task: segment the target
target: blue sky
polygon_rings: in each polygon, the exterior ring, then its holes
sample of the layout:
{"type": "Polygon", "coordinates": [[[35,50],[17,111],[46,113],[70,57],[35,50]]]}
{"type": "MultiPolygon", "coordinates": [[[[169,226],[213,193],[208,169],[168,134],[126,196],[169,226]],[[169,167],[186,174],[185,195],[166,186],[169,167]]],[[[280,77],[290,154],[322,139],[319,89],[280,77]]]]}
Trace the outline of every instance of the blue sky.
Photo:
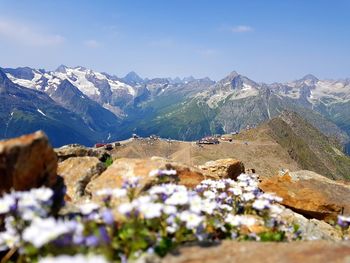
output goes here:
{"type": "Polygon", "coordinates": [[[293,80],[310,73],[322,78],[343,78],[350,77],[350,0],[276,0],[238,1],[211,0],[171,0],[79,1],[71,0],[49,1],[20,1],[0,0],[0,66],[5,67],[30,66],[37,68],[54,69],[61,64],[72,66],[81,65],[92,69],[122,76],[133,69],[143,77],[185,76],[192,75],[196,77],[208,76],[217,80],[234,70],[255,80],[267,82],[293,80]]]}

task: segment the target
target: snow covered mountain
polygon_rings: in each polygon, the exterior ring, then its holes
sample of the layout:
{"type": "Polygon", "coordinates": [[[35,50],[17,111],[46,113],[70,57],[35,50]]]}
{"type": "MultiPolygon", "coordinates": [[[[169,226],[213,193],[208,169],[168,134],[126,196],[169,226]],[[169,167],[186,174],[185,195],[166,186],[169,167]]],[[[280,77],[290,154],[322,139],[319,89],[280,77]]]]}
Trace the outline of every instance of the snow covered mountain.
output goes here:
{"type": "Polygon", "coordinates": [[[269,84],[256,82],[234,71],[218,82],[213,81],[208,78],[196,79],[192,77],[184,78],[165,78],[143,79],[133,71],[122,78],[105,73],[98,72],[82,67],[67,67],[62,65],[53,71],[25,67],[14,69],[3,69],[7,76],[12,82],[24,87],[46,93],[55,102],[66,109],[81,116],[87,126],[96,132],[108,131],[111,139],[125,138],[135,131],[143,135],[155,133],[165,137],[170,137],[184,139],[196,139],[206,134],[238,131],[247,127],[255,126],[278,115],[285,110],[295,111],[328,136],[336,137],[342,143],[350,142],[350,80],[320,80],[314,76],[308,75],[298,80],[284,83],[275,83],[269,84]]]}
{"type": "Polygon", "coordinates": [[[91,129],[81,117],[81,116],[61,106],[49,97],[46,93],[32,89],[25,88],[12,82],[1,69],[0,72],[0,138],[8,138],[36,131],[40,129],[44,130],[49,137],[54,146],[72,143],[79,143],[89,145],[93,144],[96,140],[100,139],[102,135],[91,129]]]}
{"type": "Polygon", "coordinates": [[[123,116],[123,108],[130,103],[137,96],[137,89],[123,82],[112,76],[87,69],[83,67],[77,67],[71,68],[61,65],[54,71],[46,71],[27,68],[9,69],[4,69],[10,79],[15,83],[28,88],[35,89],[46,92],[50,96],[56,92],[58,86],[65,80],[67,80],[73,85],[81,91],[86,96],[102,105],[105,108],[111,111],[118,116],[123,116]]]}
{"type": "Polygon", "coordinates": [[[334,137],[343,144],[349,142],[350,128],[350,103],[349,99],[350,89],[349,80],[319,80],[310,74],[302,79],[287,83],[276,83],[270,84],[258,83],[236,72],[232,72],[225,78],[217,82],[213,83],[204,90],[200,90],[192,96],[162,108],[152,119],[147,119],[144,124],[140,123],[133,128],[142,133],[149,131],[160,134],[165,137],[172,137],[184,139],[195,139],[201,136],[218,133],[227,133],[241,130],[247,127],[253,127],[280,114],[285,110],[297,112],[326,135],[334,137]]]}

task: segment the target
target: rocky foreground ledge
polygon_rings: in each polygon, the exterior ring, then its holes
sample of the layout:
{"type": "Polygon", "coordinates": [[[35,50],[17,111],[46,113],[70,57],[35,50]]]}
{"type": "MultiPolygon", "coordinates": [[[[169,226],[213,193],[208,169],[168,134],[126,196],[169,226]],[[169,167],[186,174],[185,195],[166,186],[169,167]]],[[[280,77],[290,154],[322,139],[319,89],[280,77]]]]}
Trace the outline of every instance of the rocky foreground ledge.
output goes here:
{"type": "MultiPolygon", "coordinates": [[[[107,188],[122,188],[124,180],[138,177],[138,189],[135,194],[140,195],[159,183],[159,178],[153,175],[154,171],[169,171],[171,182],[193,189],[205,180],[209,182],[221,181],[228,182],[236,180],[240,174],[245,172],[243,163],[237,160],[231,159],[215,160],[200,166],[190,166],[175,162],[159,157],[155,157],[148,159],[132,159],[124,158],[112,160],[107,151],[75,145],[66,146],[58,149],[52,149],[46,136],[41,131],[30,135],[0,142],[0,190],[1,194],[14,190],[24,191],[43,186],[51,188],[55,193],[66,189],[65,198],[67,205],[60,213],[67,214],[79,211],[79,207],[91,201],[97,203],[101,202],[100,193],[107,188]]],[[[284,173],[268,178],[260,176],[258,188],[264,192],[273,192],[282,197],[281,206],[283,210],[278,217],[289,225],[297,225],[299,238],[304,241],[281,242],[241,242],[226,240],[203,245],[199,244],[190,245],[186,244],[174,250],[164,258],[144,256],[137,259],[146,262],[257,262],[350,262],[350,242],[345,240],[348,234],[336,227],[337,215],[350,215],[350,185],[345,182],[334,181],[310,171],[300,171],[291,173],[284,173]]],[[[252,226],[242,232],[248,235],[259,234],[263,229],[252,226]]],[[[121,204],[119,198],[114,205],[121,204]]]]}

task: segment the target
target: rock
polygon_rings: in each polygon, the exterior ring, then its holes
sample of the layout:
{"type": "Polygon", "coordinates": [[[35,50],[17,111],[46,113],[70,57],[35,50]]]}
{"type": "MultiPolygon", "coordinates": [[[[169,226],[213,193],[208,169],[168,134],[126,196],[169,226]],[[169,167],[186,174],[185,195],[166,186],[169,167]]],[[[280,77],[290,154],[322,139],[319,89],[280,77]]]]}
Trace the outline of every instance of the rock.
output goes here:
{"type": "Polygon", "coordinates": [[[56,169],[57,171],[57,158],[55,153],[49,142],[47,137],[41,130],[32,134],[22,136],[17,138],[1,141],[0,142],[0,193],[8,191],[11,189],[20,190],[25,190],[42,186],[53,187],[57,180],[56,169]]]}
{"type": "Polygon", "coordinates": [[[177,171],[176,177],[179,181],[179,183],[189,187],[193,187],[208,177],[202,174],[200,170],[196,168],[165,160],[166,159],[155,157],[157,158],[143,159],[137,159],[123,158],[115,160],[111,166],[98,177],[90,182],[86,188],[93,194],[99,189],[121,187],[125,177],[127,178],[135,176],[140,177],[141,188],[151,186],[155,178],[148,175],[152,170],[161,169],[173,169],[177,171]]]}
{"type": "Polygon", "coordinates": [[[227,240],[215,246],[208,247],[190,246],[180,249],[178,254],[174,255],[170,254],[163,258],[163,262],[170,263],[212,263],[216,262],[227,263],[255,262],[264,263],[293,263],[297,262],[310,263],[326,263],[330,262],[347,263],[350,261],[350,242],[338,242],[316,241],[305,241],[285,243],[259,242],[239,242],[227,240]]]}
{"type": "Polygon", "coordinates": [[[67,188],[67,194],[71,201],[75,201],[85,195],[85,190],[86,186],[94,177],[98,176],[106,169],[105,164],[101,162],[95,157],[89,157],[78,157],[70,158],[58,164],[58,168],[57,173],[63,177],[67,188]]]}
{"type": "Polygon", "coordinates": [[[86,156],[95,157],[103,161],[111,155],[108,152],[102,148],[90,148],[77,144],[69,144],[71,145],[66,145],[55,149],[58,159],[59,163],[69,158],[76,157],[82,157],[86,156]]]}
{"type": "Polygon", "coordinates": [[[301,214],[302,214],[309,218],[314,218],[328,221],[335,220],[338,214],[343,214],[350,215],[350,186],[339,182],[334,181],[325,177],[310,171],[302,171],[287,173],[269,178],[264,178],[260,184],[260,188],[265,192],[274,192],[279,196],[283,198],[282,204],[301,214]]]}
{"type": "Polygon", "coordinates": [[[301,236],[303,240],[318,240],[339,241],[342,239],[341,232],[337,229],[326,223],[326,222],[315,219],[307,219],[302,215],[298,214],[287,208],[282,211],[281,217],[282,219],[292,225],[298,225],[301,232],[301,236]]]}
{"type": "Polygon", "coordinates": [[[204,165],[197,166],[205,173],[207,173],[216,177],[223,178],[227,178],[236,179],[240,174],[245,172],[244,164],[240,161],[235,159],[220,159],[218,160],[206,162],[204,165]]]}

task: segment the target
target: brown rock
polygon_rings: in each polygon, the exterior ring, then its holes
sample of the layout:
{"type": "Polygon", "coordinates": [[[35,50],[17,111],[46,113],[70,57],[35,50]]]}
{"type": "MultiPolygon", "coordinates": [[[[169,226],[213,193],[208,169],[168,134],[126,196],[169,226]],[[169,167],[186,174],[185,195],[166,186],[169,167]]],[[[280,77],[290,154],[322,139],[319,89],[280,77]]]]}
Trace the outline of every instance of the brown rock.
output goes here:
{"type": "Polygon", "coordinates": [[[57,173],[63,177],[65,184],[67,188],[67,194],[71,201],[76,201],[87,193],[85,191],[86,186],[94,177],[98,176],[106,169],[105,164],[101,162],[95,157],[76,157],[74,158],[70,158],[58,164],[58,168],[57,173]]]}
{"type": "Polygon", "coordinates": [[[180,184],[182,184],[188,187],[193,187],[208,177],[203,175],[199,169],[168,161],[162,158],[158,158],[144,159],[134,159],[124,158],[115,160],[111,166],[98,177],[90,182],[87,187],[89,191],[93,194],[99,189],[121,187],[125,177],[127,178],[135,176],[140,177],[141,188],[146,187],[152,184],[155,178],[148,175],[152,170],[161,169],[173,169],[177,171],[177,178],[180,184]]]}
{"type": "Polygon", "coordinates": [[[240,174],[245,172],[244,164],[240,161],[235,159],[220,159],[218,160],[206,162],[204,165],[200,165],[199,168],[204,171],[203,172],[219,178],[227,178],[236,179],[240,174]]]}
{"type": "Polygon", "coordinates": [[[52,187],[56,183],[57,179],[56,171],[57,167],[57,158],[55,153],[49,142],[47,137],[41,130],[32,134],[8,140],[0,141],[0,194],[11,189],[20,190],[26,190],[37,187],[44,186],[52,187]]]}
{"type": "Polygon", "coordinates": [[[178,255],[167,255],[162,262],[171,263],[212,263],[216,262],[227,263],[255,262],[264,263],[293,263],[297,262],[310,263],[326,263],[330,262],[347,263],[350,261],[350,242],[337,242],[315,241],[305,241],[286,243],[256,242],[246,242],[224,241],[217,246],[207,247],[191,246],[180,249],[178,255]]]}
{"type": "Polygon", "coordinates": [[[263,179],[260,185],[261,189],[266,192],[274,192],[279,196],[283,198],[282,204],[289,207],[293,210],[310,218],[322,219],[327,221],[336,219],[337,215],[342,213],[346,214],[350,214],[350,186],[339,182],[334,181],[325,177],[310,171],[298,171],[263,179]]]}
{"type": "Polygon", "coordinates": [[[77,144],[69,144],[55,149],[58,159],[59,163],[69,158],[76,157],[83,157],[85,156],[96,157],[99,159],[104,159],[106,155],[110,156],[109,155],[105,149],[101,148],[90,148],[77,144]]]}
{"type": "Polygon", "coordinates": [[[340,230],[323,221],[315,219],[308,219],[301,215],[287,208],[285,208],[281,214],[281,218],[286,222],[291,225],[298,225],[299,229],[301,233],[302,240],[319,240],[338,241],[342,241],[342,235],[340,230]]]}

